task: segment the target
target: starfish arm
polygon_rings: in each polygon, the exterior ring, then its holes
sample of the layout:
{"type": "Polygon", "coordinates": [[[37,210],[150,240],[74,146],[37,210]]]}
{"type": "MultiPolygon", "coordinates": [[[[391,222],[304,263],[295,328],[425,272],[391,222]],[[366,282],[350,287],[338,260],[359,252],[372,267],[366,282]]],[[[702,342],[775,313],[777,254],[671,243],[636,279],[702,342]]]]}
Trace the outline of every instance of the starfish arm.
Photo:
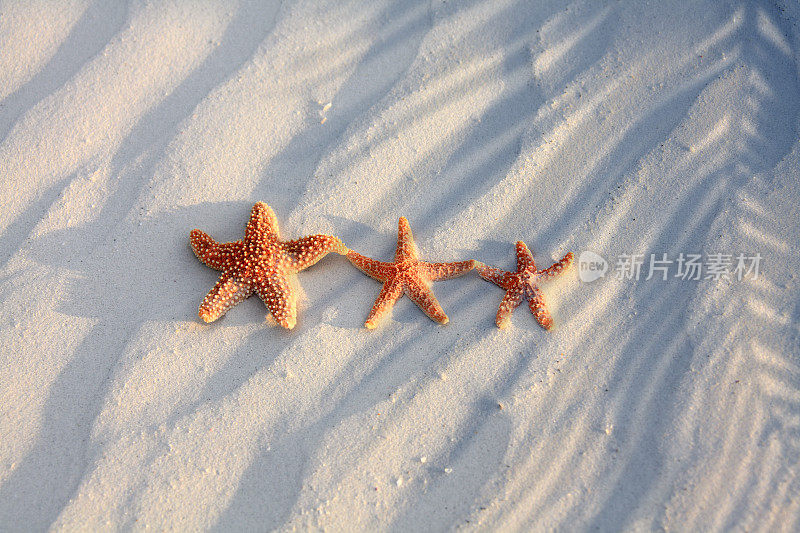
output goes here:
{"type": "Polygon", "coordinates": [[[517,271],[520,272],[530,267],[532,270],[536,270],[535,262],[532,254],[525,243],[522,241],[517,241],[516,245],[517,271]]]}
{"type": "Polygon", "coordinates": [[[242,301],[251,295],[253,291],[251,285],[235,277],[228,273],[223,273],[216,284],[207,295],[202,302],[199,308],[198,314],[200,318],[206,322],[211,322],[217,319],[226,313],[229,309],[242,301]]]}
{"type": "Polygon", "coordinates": [[[534,288],[532,297],[529,300],[529,307],[534,316],[537,321],[544,329],[549,330],[553,327],[553,319],[546,307],[542,293],[538,288],[534,288]]]}
{"type": "Polygon", "coordinates": [[[306,237],[290,241],[284,243],[284,249],[287,253],[288,267],[291,272],[295,273],[311,266],[317,262],[330,252],[333,251],[343,255],[347,254],[347,250],[341,240],[333,236],[320,234],[306,237]]]}
{"type": "Polygon", "coordinates": [[[214,241],[209,235],[198,229],[193,229],[190,233],[190,245],[197,258],[206,265],[212,268],[219,270],[225,265],[219,253],[219,244],[214,241]]]}
{"type": "Polygon", "coordinates": [[[365,322],[365,327],[369,329],[374,329],[383,318],[392,308],[395,302],[402,296],[403,288],[402,283],[396,280],[390,280],[384,284],[365,322]]]}
{"type": "Polygon", "coordinates": [[[504,289],[508,289],[509,287],[507,279],[509,273],[501,269],[484,265],[484,266],[478,268],[479,275],[485,280],[493,283],[504,289]]]}
{"type": "Polygon", "coordinates": [[[405,292],[411,300],[415,302],[425,314],[433,320],[441,324],[447,324],[449,319],[443,310],[441,306],[428,285],[422,282],[414,280],[407,283],[405,287],[405,292]]]}
{"type": "Polygon", "coordinates": [[[508,290],[501,301],[496,314],[496,323],[497,327],[502,329],[508,326],[513,311],[520,305],[523,296],[521,291],[511,289],[513,290],[508,290]]]}
{"type": "Polygon", "coordinates": [[[542,277],[546,279],[555,277],[566,269],[572,264],[574,257],[573,253],[571,252],[564,256],[561,260],[554,264],[550,267],[544,270],[540,273],[542,277]]]}
{"type": "Polygon", "coordinates": [[[385,282],[392,277],[394,270],[393,268],[394,264],[385,262],[377,261],[351,250],[346,253],[346,256],[353,265],[367,275],[381,282],[385,282]]]}
{"type": "Polygon", "coordinates": [[[395,261],[398,262],[408,259],[417,259],[418,256],[409,223],[405,217],[400,217],[398,225],[398,239],[395,257],[395,261]]]}
{"type": "Polygon", "coordinates": [[[476,262],[473,260],[445,263],[433,263],[421,262],[420,265],[421,274],[427,279],[431,281],[445,280],[454,278],[462,275],[474,269],[476,262]]]}
{"type": "Polygon", "coordinates": [[[206,265],[217,270],[224,270],[232,264],[233,259],[240,250],[242,246],[242,241],[236,241],[228,243],[217,243],[209,236],[200,230],[196,229],[190,233],[190,243],[193,250],[198,259],[206,265]]]}
{"type": "Polygon", "coordinates": [[[267,234],[274,234],[277,238],[278,234],[278,224],[276,215],[270,206],[263,202],[257,202],[252,208],[250,217],[245,232],[245,240],[249,241],[256,240],[267,234]]]}
{"type": "Polygon", "coordinates": [[[275,320],[284,328],[291,329],[295,327],[297,319],[297,304],[295,291],[293,291],[288,280],[285,276],[279,276],[264,281],[255,286],[255,290],[267,307],[275,320]]]}

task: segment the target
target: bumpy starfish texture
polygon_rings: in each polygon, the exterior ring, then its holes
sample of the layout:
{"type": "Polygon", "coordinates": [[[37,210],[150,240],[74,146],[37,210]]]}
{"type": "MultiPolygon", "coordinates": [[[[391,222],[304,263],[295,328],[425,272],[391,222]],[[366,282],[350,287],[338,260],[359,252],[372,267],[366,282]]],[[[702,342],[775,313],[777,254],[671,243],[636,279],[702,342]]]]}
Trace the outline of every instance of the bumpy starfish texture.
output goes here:
{"type": "Polygon", "coordinates": [[[394,262],[384,262],[373,260],[351,250],[346,254],[351,263],[367,275],[383,283],[383,287],[379,294],[365,323],[365,328],[374,329],[377,324],[391,309],[396,301],[405,293],[433,320],[441,324],[446,324],[449,320],[434,295],[429,282],[457,277],[475,268],[475,260],[446,263],[430,263],[419,260],[408,221],[401,216],[398,227],[398,241],[394,262]]]}
{"type": "Polygon", "coordinates": [[[201,303],[198,314],[206,322],[212,322],[255,292],[262,299],[277,322],[283,327],[291,329],[297,324],[297,294],[291,283],[296,273],[314,264],[331,251],[344,255],[349,251],[337,237],[319,234],[285,242],[279,238],[277,219],[272,209],[266,203],[258,202],[253,206],[244,239],[227,243],[217,243],[208,235],[196,228],[190,232],[190,244],[197,257],[206,265],[222,272],[218,282],[201,303]]]}
{"type": "Polygon", "coordinates": [[[547,269],[537,271],[533,256],[524,242],[516,241],[517,272],[510,272],[480,264],[478,268],[478,272],[482,278],[493,283],[506,290],[506,294],[502,300],[496,315],[496,323],[499,328],[503,328],[508,325],[512,313],[520,304],[523,298],[528,300],[530,309],[538,323],[544,328],[548,330],[553,327],[553,319],[546,307],[539,285],[542,281],[555,277],[571,265],[574,256],[571,252],[547,269]]]}

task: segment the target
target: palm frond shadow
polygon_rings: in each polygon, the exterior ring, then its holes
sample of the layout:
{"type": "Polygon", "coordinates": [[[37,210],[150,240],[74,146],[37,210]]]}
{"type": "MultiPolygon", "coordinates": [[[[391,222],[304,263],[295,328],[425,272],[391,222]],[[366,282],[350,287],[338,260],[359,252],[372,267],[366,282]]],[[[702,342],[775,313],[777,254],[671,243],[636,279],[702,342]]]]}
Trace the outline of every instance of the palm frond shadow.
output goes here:
{"type": "MultiPolygon", "coordinates": [[[[0,489],[0,494],[27,494],[24,500],[3,496],[0,515],[5,523],[23,523],[34,529],[45,529],[53,523],[88,474],[101,448],[95,444],[87,447],[95,420],[101,411],[121,355],[141,325],[155,314],[164,317],[186,316],[189,308],[154,309],[150,302],[158,300],[158,295],[175,291],[175,280],[168,280],[147,268],[130,268],[144,258],[157,256],[163,264],[169,263],[175,249],[181,249],[186,237],[182,230],[176,247],[160,245],[156,254],[144,234],[132,228],[125,221],[131,201],[145,186],[149,173],[160,159],[182,120],[187,117],[202,98],[249,58],[271,28],[269,16],[265,28],[260,27],[264,20],[263,5],[244,6],[228,27],[217,48],[164,100],[140,120],[123,142],[112,160],[113,171],[121,177],[112,195],[89,225],[48,234],[32,242],[33,253],[42,263],[73,269],[76,273],[72,289],[63,305],[67,313],[100,319],[54,382],[44,406],[41,427],[34,445],[0,489]],[[152,131],[164,131],[154,142],[152,131]],[[54,254],[53,250],[68,250],[63,254],[54,254]]],[[[114,19],[116,10],[126,11],[124,4],[115,4],[108,14],[100,15],[100,3],[90,8],[62,46],[69,49],[70,61],[86,62],[120,30],[119,24],[108,24],[107,18],[114,19]],[[85,55],[75,56],[71,50],[78,40],[84,43],[85,55]]],[[[66,81],[63,75],[79,68],[55,68],[66,60],[58,52],[42,72],[10,99],[23,99],[31,105],[66,81]]],[[[189,213],[170,213],[165,219],[148,221],[156,226],[183,227],[189,213]]],[[[41,197],[49,202],[49,193],[41,197]]]]}
{"type": "Polygon", "coordinates": [[[56,52],[32,78],[0,102],[0,143],[4,142],[14,125],[31,109],[39,102],[68,82],[79,70],[102,50],[122,28],[128,17],[128,2],[109,2],[96,1],[89,5],[61,44],[56,52]]]}

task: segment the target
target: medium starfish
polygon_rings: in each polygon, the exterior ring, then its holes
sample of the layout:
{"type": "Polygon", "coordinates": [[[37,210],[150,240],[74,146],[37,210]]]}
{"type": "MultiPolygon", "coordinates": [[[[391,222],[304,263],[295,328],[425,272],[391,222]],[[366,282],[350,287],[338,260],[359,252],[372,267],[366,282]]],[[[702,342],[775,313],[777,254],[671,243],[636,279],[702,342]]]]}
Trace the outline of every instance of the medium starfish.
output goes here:
{"type": "Polygon", "coordinates": [[[510,272],[480,264],[477,269],[482,278],[495,284],[506,290],[506,294],[502,300],[496,315],[496,323],[499,328],[504,328],[508,325],[512,313],[520,304],[523,298],[528,299],[530,309],[539,324],[548,331],[553,325],[553,319],[546,307],[542,293],[539,287],[540,282],[554,277],[571,265],[574,256],[571,252],[565,255],[561,260],[544,270],[537,270],[532,254],[524,242],[516,241],[517,272],[510,272]]]}
{"type": "Polygon", "coordinates": [[[331,251],[344,255],[348,250],[337,237],[319,234],[285,242],[279,238],[277,220],[274,212],[266,203],[258,202],[252,208],[244,239],[228,243],[217,243],[208,235],[196,228],[190,232],[191,247],[199,259],[208,266],[223,272],[218,281],[201,303],[198,314],[205,322],[211,322],[223,315],[232,307],[256,292],[264,302],[275,319],[282,326],[291,330],[296,324],[297,311],[295,290],[290,282],[296,273],[314,264],[331,251]]]}
{"type": "Polygon", "coordinates": [[[477,263],[473,260],[447,263],[430,263],[419,260],[409,223],[406,218],[400,217],[398,228],[398,240],[394,262],[383,262],[374,260],[350,250],[346,255],[352,264],[369,276],[383,283],[383,287],[379,294],[365,323],[365,327],[371,329],[375,328],[380,319],[386,315],[404,292],[432,319],[441,324],[446,324],[449,320],[434,295],[430,287],[430,282],[457,277],[473,269],[477,263]]]}

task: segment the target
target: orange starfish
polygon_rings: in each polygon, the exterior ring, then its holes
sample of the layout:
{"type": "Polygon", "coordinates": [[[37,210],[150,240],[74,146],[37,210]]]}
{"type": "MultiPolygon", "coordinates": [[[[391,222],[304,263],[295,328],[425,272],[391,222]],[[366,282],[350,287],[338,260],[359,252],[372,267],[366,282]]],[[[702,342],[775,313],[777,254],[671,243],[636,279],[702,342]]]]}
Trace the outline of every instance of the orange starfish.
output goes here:
{"type": "Polygon", "coordinates": [[[561,260],[544,270],[537,270],[533,256],[524,242],[516,241],[517,272],[510,272],[480,264],[477,269],[482,278],[495,284],[506,290],[506,294],[502,300],[496,315],[496,323],[499,328],[503,328],[508,325],[512,313],[520,304],[524,297],[528,300],[531,311],[539,324],[548,331],[553,325],[553,320],[547,309],[539,286],[540,282],[554,277],[559,274],[571,264],[574,256],[571,252],[565,255],[561,260]]]}
{"type": "Polygon", "coordinates": [[[275,319],[282,326],[291,330],[296,324],[297,312],[297,296],[291,282],[294,274],[314,264],[331,251],[344,255],[348,250],[337,237],[319,234],[289,241],[279,240],[277,219],[274,212],[266,203],[258,202],[252,208],[250,219],[246,227],[244,239],[228,243],[217,243],[208,235],[196,228],[190,232],[191,247],[199,259],[208,266],[223,272],[218,281],[201,303],[198,314],[205,322],[211,322],[223,315],[232,307],[256,292],[264,302],[275,319]]]}
{"type": "Polygon", "coordinates": [[[352,264],[369,276],[383,283],[383,287],[365,323],[365,327],[371,329],[375,328],[380,319],[389,311],[404,292],[432,319],[441,324],[446,324],[449,320],[434,295],[430,287],[430,282],[457,277],[473,269],[477,263],[473,260],[448,263],[430,263],[419,260],[409,223],[406,218],[400,217],[398,228],[398,240],[394,262],[383,262],[374,260],[350,250],[346,255],[352,264]]]}

